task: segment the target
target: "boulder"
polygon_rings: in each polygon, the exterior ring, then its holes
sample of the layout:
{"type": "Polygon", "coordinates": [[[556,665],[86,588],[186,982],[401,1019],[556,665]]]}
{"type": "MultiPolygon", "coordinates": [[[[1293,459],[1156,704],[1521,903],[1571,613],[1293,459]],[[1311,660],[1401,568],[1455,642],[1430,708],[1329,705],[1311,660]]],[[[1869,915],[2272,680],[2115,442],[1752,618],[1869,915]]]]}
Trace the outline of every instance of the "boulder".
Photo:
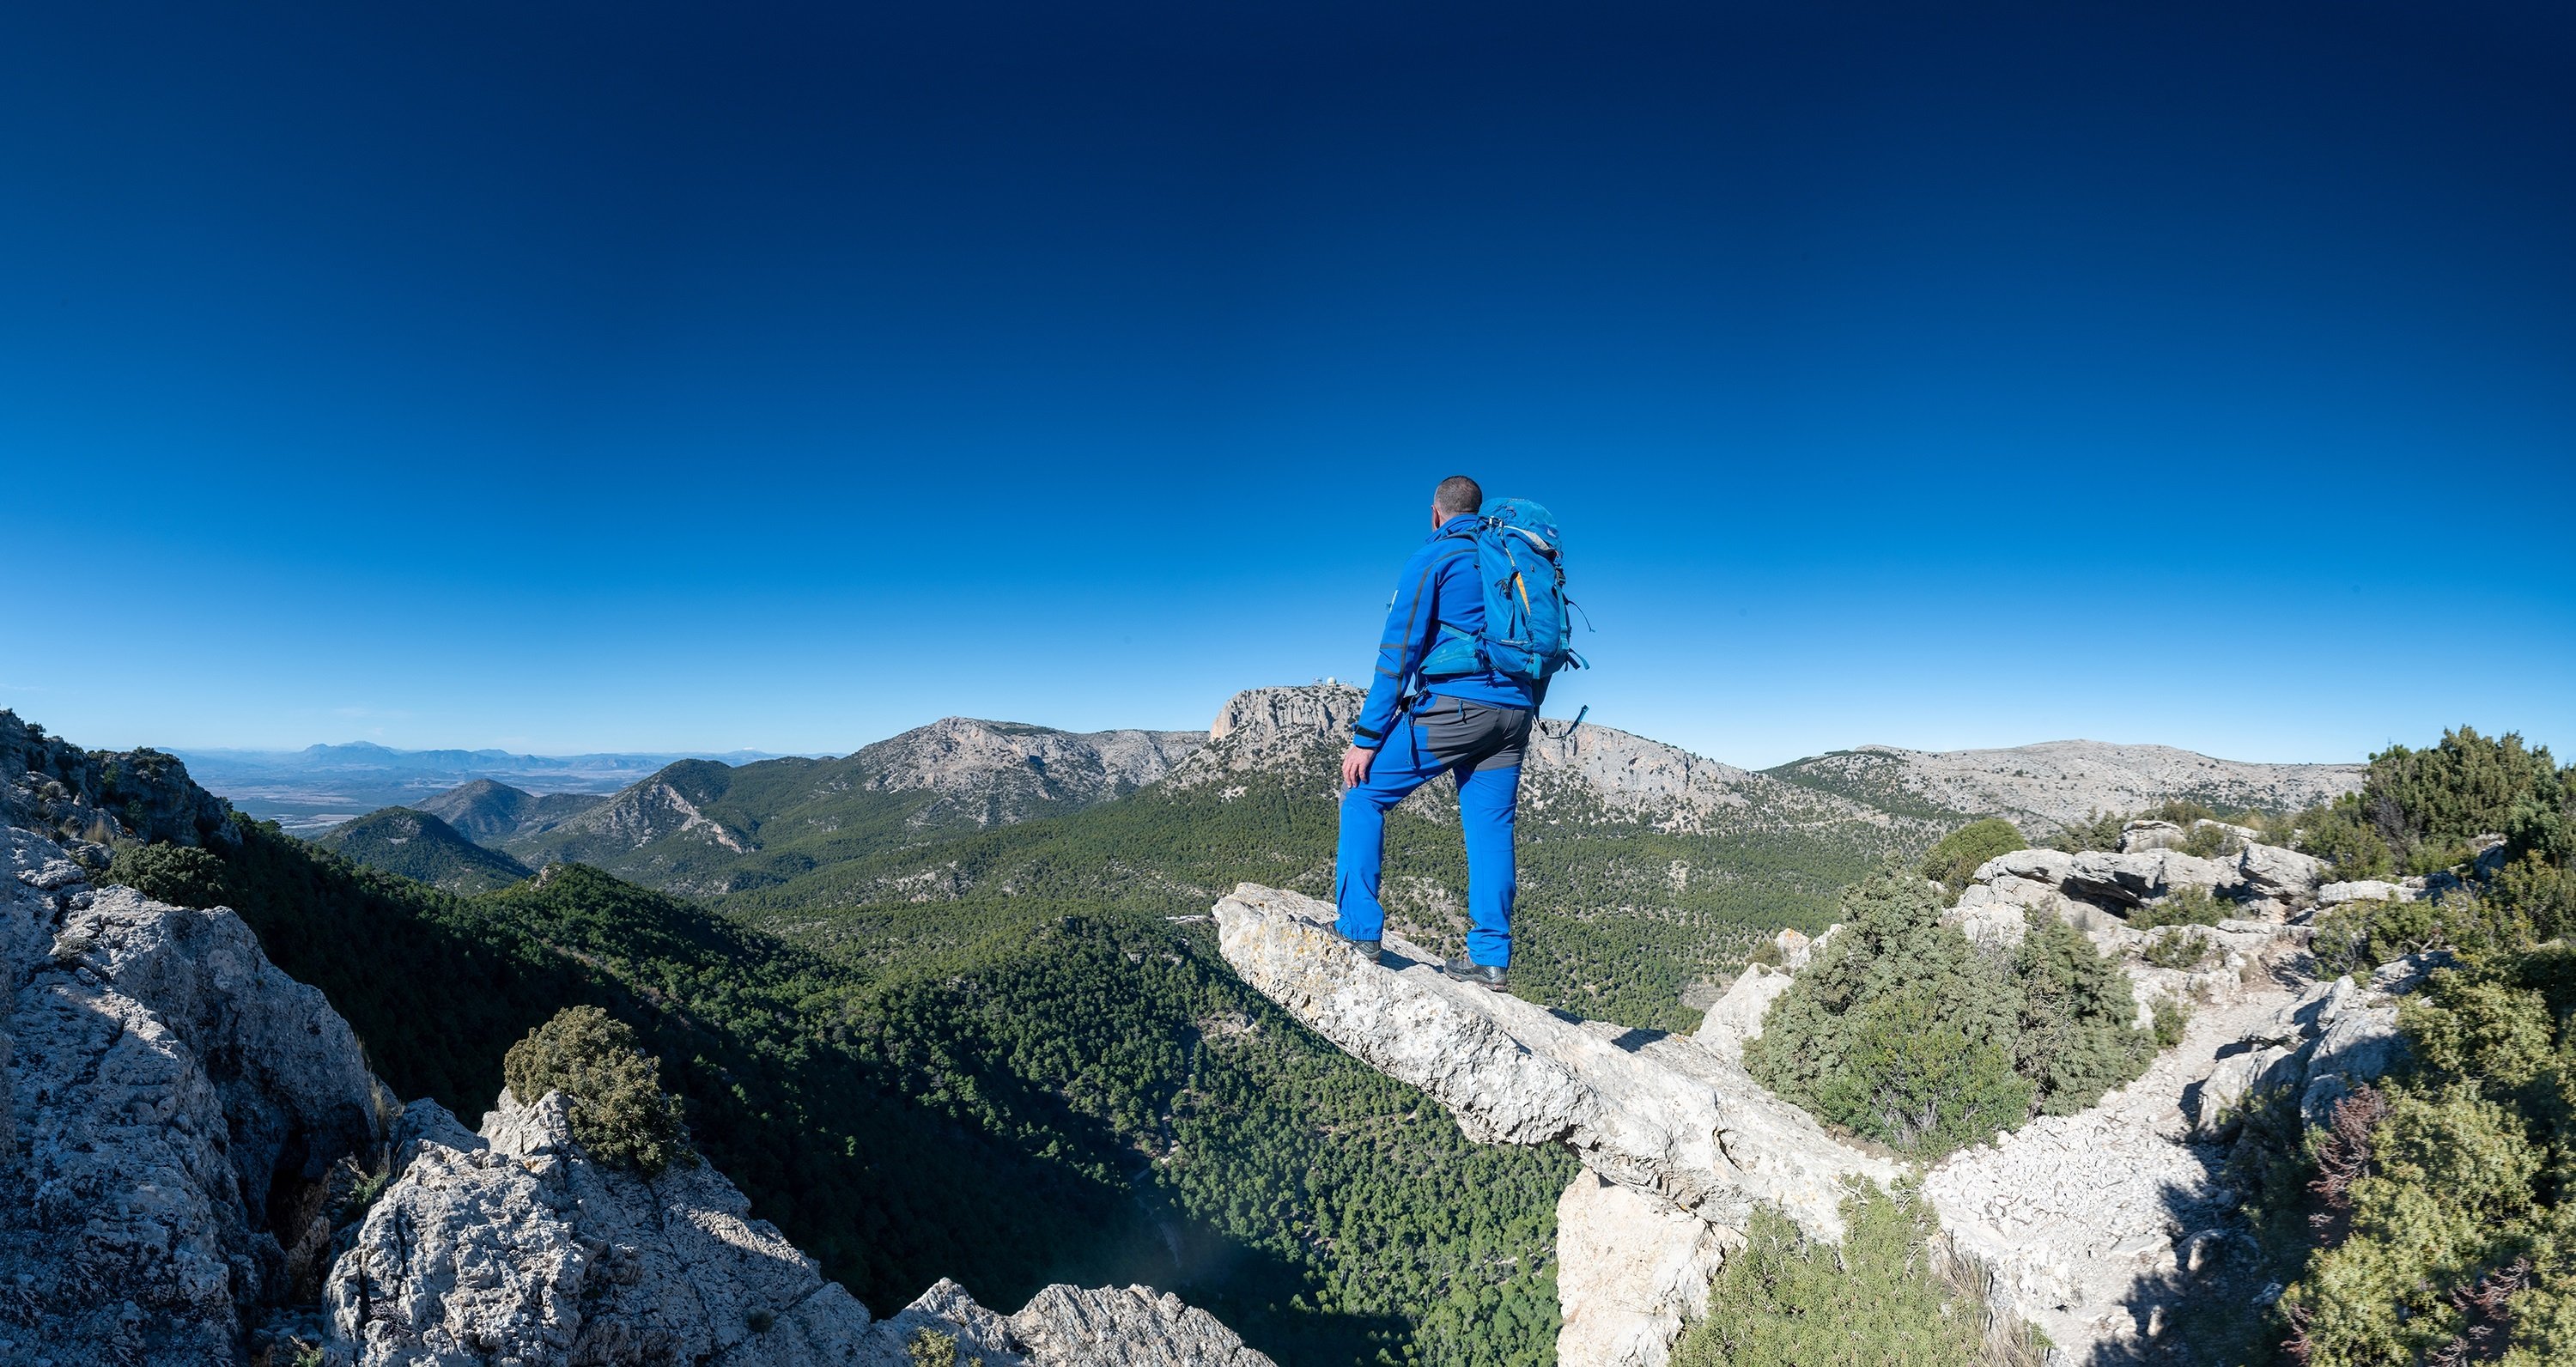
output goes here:
{"type": "Polygon", "coordinates": [[[2456,966],[2458,961],[2455,955],[2445,950],[2433,950],[2411,954],[2381,965],[2373,972],[2369,987],[2370,992],[2391,996],[2408,994],[2420,987],[2434,970],[2456,966]]]}
{"type": "Polygon", "coordinates": [[[2161,847],[2125,853],[2090,851],[2072,854],[2051,850],[2022,850],[2000,855],[1978,867],[1974,881],[1997,889],[1998,895],[2032,906],[2040,888],[2126,911],[2190,885],[2214,891],[2238,881],[2230,866],[2161,847]]]}
{"type": "Polygon", "coordinates": [[[1708,1010],[1693,1037],[1705,1048],[1731,1062],[1740,1062],[1746,1043],[1760,1036],[1768,1009],[1792,986],[1793,973],[1759,964],[1748,965],[1724,993],[1708,1010]]]}
{"type": "Polygon", "coordinates": [[[2275,846],[2256,843],[2248,845],[2239,857],[2238,868],[2246,885],[2259,895],[2297,899],[2312,893],[2324,880],[2325,862],[2313,856],[2275,846]]]}
{"type": "Polygon", "coordinates": [[[2286,1045],[2257,1046],[2222,1059],[2188,1098],[2192,1108],[2194,1136],[2206,1140],[2222,1139],[2235,1128],[2242,1106],[2248,1099],[2274,1087],[2296,1085],[2303,1081],[2304,1054],[2286,1045]]]}
{"type": "MultiPolygon", "coordinates": [[[[2017,948],[2029,932],[2029,914],[2022,905],[1997,897],[1980,898],[1963,895],[1958,904],[1943,917],[1943,923],[1957,929],[1978,947],[2006,951],[2017,948]]],[[[1970,887],[1969,893],[1984,891],[1983,887],[1970,887]]]]}
{"type": "Polygon", "coordinates": [[[2365,901],[2400,901],[2413,900],[2413,893],[2398,884],[2379,880],[2352,880],[2326,883],[2316,889],[2315,900],[2318,905],[2327,907],[2365,901]]]}
{"type": "Polygon", "coordinates": [[[1003,1321],[1021,1356],[1035,1367],[1271,1367],[1271,1359],[1252,1349],[1207,1311],[1184,1304],[1177,1296],[1143,1287],[1084,1289],[1058,1283],[1041,1289],[1021,1310],[1003,1321]]]}
{"type": "Polygon", "coordinates": [[[2128,822],[2123,828],[2120,845],[2121,852],[2134,853],[2148,850],[2180,847],[2186,837],[2186,832],[2176,823],[2153,819],[2128,822]]]}
{"type": "Polygon", "coordinates": [[[2008,876],[2055,888],[2061,886],[2073,871],[2076,856],[2062,851],[2038,848],[2028,848],[1999,855],[1981,864],[1972,876],[1974,882],[1992,884],[2008,876]]]}
{"type": "Polygon", "coordinates": [[[2393,1006],[2374,1007],[2361,1004],[2357,991],[2339,1011],[2331,1006],[2322,1018],[2324,1028],[2312,1049],[2301,1105],[2304,1118],[2312,1125],[2325,1123],[2332,1103],[2358,1086],[2381,1077],[2402,1053],[2406,1045],[2397,1027],[2398,1010],[2393,1006]]]}

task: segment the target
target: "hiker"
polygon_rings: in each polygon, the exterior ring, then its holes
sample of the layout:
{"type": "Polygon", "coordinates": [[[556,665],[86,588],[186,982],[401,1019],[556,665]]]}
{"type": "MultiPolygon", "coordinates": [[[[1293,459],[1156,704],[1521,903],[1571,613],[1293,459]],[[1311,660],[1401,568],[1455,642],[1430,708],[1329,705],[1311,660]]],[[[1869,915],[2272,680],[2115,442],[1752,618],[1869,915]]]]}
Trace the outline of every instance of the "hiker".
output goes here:
{"type": "Polygon", "coordinates": [[[1380,955],[1385,912],[1379,900],[1385,813],[1422,785],[1445,773],[1455,779],[1469,873],[1467,956],[1442,965],[1449,977],[1502,991],[1506,984],[1516,890],[1515,825],[1520,773],[1549,674],[1577,659],[1563,649],[1564,603],[1552,520],[1539,505],[1505,499],[1488,508],[1478,482],[1462,475],[1440,481],[1431,500],[1432,536],[1404,565],[1379,643],[1375,673],[1342,765],[1343,785],[1335,880],[1338,936],[1374,959],[1380,955]],[[1509,633],[1488,623],[1489,594],[1496,595],[1496,614],[1511,618],[1509,633]]]}

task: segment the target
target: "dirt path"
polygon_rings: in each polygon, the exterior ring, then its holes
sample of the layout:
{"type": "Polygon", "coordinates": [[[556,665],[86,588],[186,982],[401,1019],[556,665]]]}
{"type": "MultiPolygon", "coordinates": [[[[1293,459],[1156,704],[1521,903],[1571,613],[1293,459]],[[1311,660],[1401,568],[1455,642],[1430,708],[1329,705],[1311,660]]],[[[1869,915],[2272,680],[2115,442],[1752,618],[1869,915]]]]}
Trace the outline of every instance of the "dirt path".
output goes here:
{"type": "Polygon", "coordinates": [[[2190,1143],[2190,1118],[2181,1106],[2186,1089],[2210,1075],[2221,1053],[2262,1028],[2305,984],[2285,975],[2260,980],[2230,1001],[2198,1007],[2180,1044],[2160,1055],[2144,1076],[2078,1116],[2042,1119],[1943,1161],[1927,1175],[1925,1193],[1961,1246],[1987,1262],[2019,1309],[2058,1346],[2051,1363],[2125,1362],[2161,1328],[2168,1275],[2217,1238],[2234,1203],[2218,1179],[2228,1145],[2190,1143]]]}

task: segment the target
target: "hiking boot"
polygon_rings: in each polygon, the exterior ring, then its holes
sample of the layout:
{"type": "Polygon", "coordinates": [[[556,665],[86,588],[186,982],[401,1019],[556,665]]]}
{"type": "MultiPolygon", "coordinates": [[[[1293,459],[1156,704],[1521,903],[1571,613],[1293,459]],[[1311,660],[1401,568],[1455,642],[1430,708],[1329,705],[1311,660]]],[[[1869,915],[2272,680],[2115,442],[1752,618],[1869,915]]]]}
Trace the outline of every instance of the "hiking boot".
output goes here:
{"type": "Polygon", "coordinates": [[[1442,966],[1443,975],[1453,980],[1480,985],[1495,991],[1504,991],[1507,987],[1507,971],[1503,966],[1475,964],[1465,959],[1446,959],[1442,966]]]}
{"type": "Polygon", "coordinates": [[[1337,926],[1332,929],[1332,934],[1336,940],[1357,950],[1373,964],[1382,964],[1384,960],[1382,940],[1378,939],[1358,940],[1342,935],[1337,926]]]}

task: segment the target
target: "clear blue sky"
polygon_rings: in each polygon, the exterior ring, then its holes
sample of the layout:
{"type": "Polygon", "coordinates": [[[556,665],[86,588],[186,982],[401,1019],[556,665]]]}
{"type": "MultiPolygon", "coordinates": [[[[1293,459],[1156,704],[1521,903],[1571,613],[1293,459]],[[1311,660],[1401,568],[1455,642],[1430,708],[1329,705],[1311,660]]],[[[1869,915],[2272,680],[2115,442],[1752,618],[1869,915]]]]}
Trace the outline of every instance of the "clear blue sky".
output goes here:
{"type": "Polygon", "coordinates": [[[997,5],[20,6],[0,26],[0,425],[14,607],[0,646],[0,702],[85,744],[842,750],[949,712],[1076,726],[1201,726],[1234,688],[1364,672],[1394,568],[1424,529],[1428,485],[1460,470],[1561,514],[1596,665],[1550,704],[1746,764],[1872,741],[1941,748],[2069,737],[2167,742],[2249,759],[2339,759],[2465,721],[2576,746],[2576,30],[2565,7],[2392,4],[997,5]]]}

